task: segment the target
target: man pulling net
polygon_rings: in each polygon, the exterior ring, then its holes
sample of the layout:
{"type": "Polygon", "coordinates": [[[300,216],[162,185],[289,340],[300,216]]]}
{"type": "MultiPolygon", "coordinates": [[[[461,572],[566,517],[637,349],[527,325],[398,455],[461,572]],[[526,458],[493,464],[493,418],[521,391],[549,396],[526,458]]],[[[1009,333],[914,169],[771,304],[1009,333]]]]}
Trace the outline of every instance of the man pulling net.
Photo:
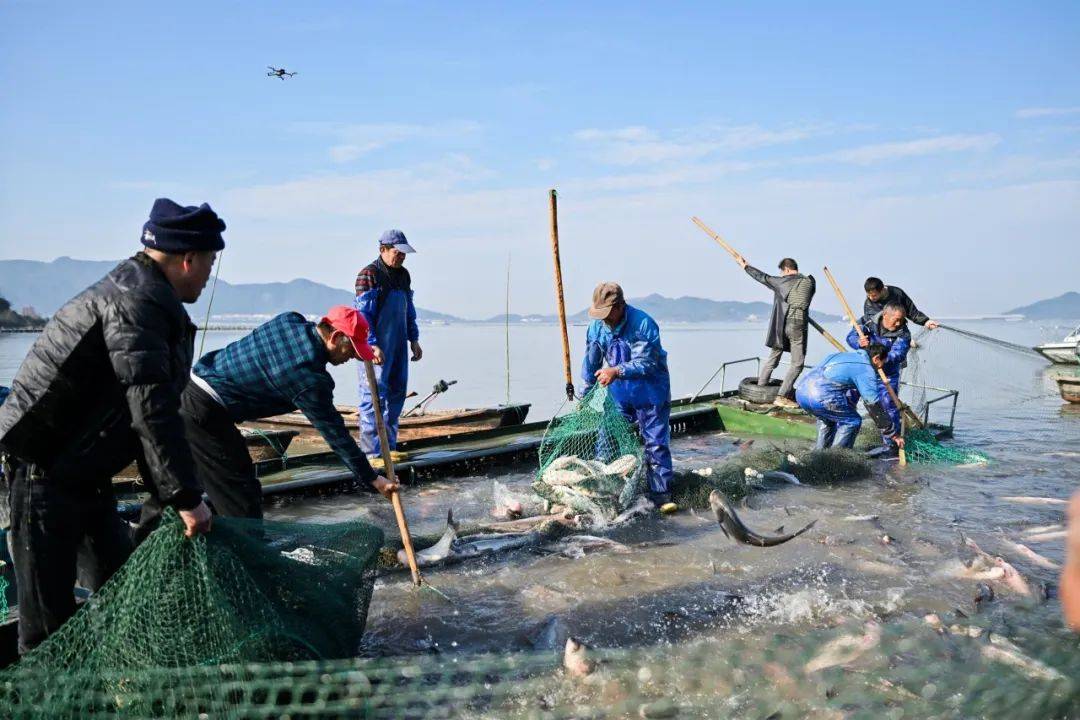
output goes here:
{"type": "Polygon", "coordinates": [[[866,404],[870,416],[885,437],[902,448],[904,443],[899,424],[891,418],[883,403],[886,390],[878,378],[877,370],[883,368],[887,360],[888,350],[881,344],[871,344],[861,351],[832,353],[804,376],[797,386],[796,397],[799,406],[818,419],[817,450],[835,447],[852,448],[863,422],[856,407],[860,396],[866,404]]]}

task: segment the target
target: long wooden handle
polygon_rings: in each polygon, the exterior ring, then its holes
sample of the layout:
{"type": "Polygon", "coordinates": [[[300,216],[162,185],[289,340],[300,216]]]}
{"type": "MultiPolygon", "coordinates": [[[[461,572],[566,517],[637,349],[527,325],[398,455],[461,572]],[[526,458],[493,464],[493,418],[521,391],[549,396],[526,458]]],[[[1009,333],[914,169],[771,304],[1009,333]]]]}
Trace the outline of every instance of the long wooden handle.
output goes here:
{"type": "MultiPolygon", "coordinates": [[[[858,323],[845,297],[827,266],[822,269],[830,284],[834,290],[852,325],[860,339],[865,339],[865,335],[858,323]]],[[[901,427],[899,431],[903,436],[903,412],[906,407],[900,401],[889,382],[887,377],[881,368],[877,368],[878,375],[895,406],[901,410],[901,427]]],[[[899,459],[900,465],[906,465],[906,453],[902,446],[899,450],[899,459]]]]}
{"type": "MultiPolygon", "coordinates": [[[[878,369],[878,373],[885,384],[891,398],[900,410],[902,417],[906,417],[909,422],[920,428],[925,426],[922,420],[905,404],[901,402],[889,383],[883,370],[878,369]]],[[[827,278],[835,291],[860,339],[864,339],[865,335],[861,327],[855,319],[851,308],[827,266],[824,270],[827,278]]]]}
{"type": "Polygon", "coordinates": [[[549,194],[551,239],[553,255],[556,298],[562,338],[564,369],[566,384],[567,399],[573,402],[574,392],[570,350],[567,326],[559,244],[557,213],[557,195],[555,189],[551,189],[549,194]]]}
{"type": "Polygon", "coordinates": [[[703,223],[697,216],[691,218],[696,225],[712,238],[737,260],[742,256],[733,248],[720,236],[703,223]]]}
{"type": "Polygon", "coordinates": [[[838,350],[842,352],[847,350],[840,342],[815,320],[808,316],[808,322],[829,342],[838,350]]]}
{"type": "MultiPolygon", "coordinates": [[[[384,418],[382,414],[381,403],[378,393],[378,384],[372,362],[365,359],[364,362],[380,445],[384,466],[384,473],[389,482],[397,482],[384,418]]],[[[399,494],[396,490],[391,496],[391,500],[409,565],[414,585],[419,586],[422,581],[416,561],[411,537],[399,494]]]]}

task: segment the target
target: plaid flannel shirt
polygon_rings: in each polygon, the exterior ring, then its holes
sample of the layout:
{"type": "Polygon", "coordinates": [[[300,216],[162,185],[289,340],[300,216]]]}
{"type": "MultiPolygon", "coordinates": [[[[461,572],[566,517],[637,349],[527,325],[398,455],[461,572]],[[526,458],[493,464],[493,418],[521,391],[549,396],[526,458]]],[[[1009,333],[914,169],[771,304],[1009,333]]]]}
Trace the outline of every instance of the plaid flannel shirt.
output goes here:
{"type": "Polygon", "coordinates": [[[278,315],[243,338],[223,348],[205,354],[191,371],[210,386],[218,395],[234,422],[241,422],[300,410],[357,478],[370,485],[376,474],[354,439],[350,435],[333,399],[334,382],[326,368],[328,357],[325,344],[314,325],[298,313],[290,312],[278,315]]]}

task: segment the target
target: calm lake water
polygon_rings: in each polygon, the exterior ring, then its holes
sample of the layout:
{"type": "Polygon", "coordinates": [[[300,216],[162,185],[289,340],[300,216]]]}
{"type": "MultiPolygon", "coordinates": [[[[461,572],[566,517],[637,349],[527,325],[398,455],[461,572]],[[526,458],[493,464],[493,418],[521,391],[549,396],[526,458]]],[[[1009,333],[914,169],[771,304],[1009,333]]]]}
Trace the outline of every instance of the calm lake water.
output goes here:
{"type": "MultiPolygon", "coordinates": [[[[432,593],[415,593],[404,574],[384,576],[374,591],[363,655],[524,650],[529,633],[554,614],[589,645],[607,648],[701,641],[722,643],[733,634],[760,639],[763,652],[774,632],[823,627],[850,619],[914,618],[971,607],[975,582],[945,576],[961,557],[960,534],[1012,562],[1033,586],[1051,587],[1049,601],[1019,597],[1001,585],[987,617],[993,622],[1053,633],[1061,629],[1060,606],[1053,593],[1058,574],[1014,554],[1008,542],[1021,540],[1026,529],[1063,522],[1063,506],[1013,504],[1000,498],[1017,494],[1066,499],[1080,484],[1080,408],[1061,401],[1047,362],[977,343],[939,329],[925,338],[905,378],[960,391],[955,441],[981,449],[993,459],[987,466],[880,466],[871,479],[832,487],[781,487],[759,494],[742,515],[749,526],[764,530],[819,520],[812,532],[783,546],[766,550],[736,544],[721,535],[713,518],[690,512],[635,523],[617,536],[635,547],[631,554],[597,554],[574,560],[547,554],[526,553],[428,572],[428,579],[455,600],[452,607],[432,593]],[[732,592],[745,598],[737,620],[723,620],[732,592]],[[852,522],[844,517],[877,515],[876,522],[852,522]],[[891,545],[879,542],[885,533],[895,540],[891,545]]],[[[505,330],[496,326],[422,327],[423,361],[412,366],[412,387],[423,395],[439,379],[459,381],[436,407],[495,405],[506,401],[505,330]]],[[[661,329],[676,397],[696,392],[724,361],[762,355],[763,323],[666,326],[661,329]]],[[[441,533],[449,507],[464,522],[489,517],[494,480],[525,494],[536,468],[526,464],[474,477],[454,478],[407,489],[404,500],[414,533],[441,533]]],[[[532,403],[531,420],[549,417],[562,407],[563,378],[558,330],[551,325],[510,328],[510,401],[532,403]]],[[[397,535],[389,503],[367,496],[301,498],[269,509],[270,518],[322,522],[364,518],[397,535]]],[[[677,470],[715,464],[737,450],[730,435],[715,433],[678,438],[673,447],[677,470]]],[[[1071,328],[1064,324],[957,322],[964,328],[1027,346],[1063,337],[1071,328]]],[[[24,334],[0,336],[0,382],[9,382],[33,338],[24,334]]],[[[334,368],[339,403],[357,400],[355,366],[334,368]]],[[[1062,540],[1031,542],[1031,547],[1052,562],[1063,562],[1062,540]]],[[[210,332],[206,349],[221,347],[243,333],[210,332]]],[[[584,326],[570,329],[576,364],[583,344],[584,326]]],[[[831,350],[815,335],[809,354],[812,363],[831,350]]],[[[754,370],[729,369],[727,388],[754,370]]],[[[842,324],[827,328],[841,337],[842,324]]]]}

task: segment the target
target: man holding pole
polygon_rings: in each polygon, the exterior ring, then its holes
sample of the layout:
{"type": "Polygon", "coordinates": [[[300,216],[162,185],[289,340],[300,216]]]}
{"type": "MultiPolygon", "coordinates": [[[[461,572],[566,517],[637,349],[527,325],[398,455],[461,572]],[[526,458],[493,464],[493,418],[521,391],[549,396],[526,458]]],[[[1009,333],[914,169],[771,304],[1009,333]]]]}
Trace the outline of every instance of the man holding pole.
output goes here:
{"type": "Polygon", "coordinates": [[[790,352],[790,366],[780,387],[774,404],[784,407],[798,407],[792,399],[795,382],[803,370],[806,352],[809,308],[816,289],[814,277],[800,274],[796,260],[783,257],[778,266],[781,272],[779,276],[768,275],[749,264],[740,253],[735,258],[737,263],[754,279],[774,292],[774,300],[766,344],[772,351],[760,369],[758,385],[763,386],[768,383],[784,352],[790,352]]]}
{"type": "Polygon", "coordinates": [[[245,441],[235,423],[301,410],[362,486],[370,488],[389,498],[398,486],[376,473],[352,437],[333,401],[334,384],[326,365],[340,365],[352,359],[370,360],[375,354],[367,342],[368,326],[362,314],[352,308],[343,305],[331,307],[322,321],[313,324],[296,312],[282,313],[241,339],[203,356],[196,364],[182,398],[181,413],[199,477],[216,511],[223,516],[262,518],[262,492],[245,441]]]}
{"type": "MultiPolygon", "coordinates": [[[[881,368],[894,392],[898,397],[901,371],[906,364],[906,360],[911,344],[911,336],[907,326],[905,308],[898,304],[890,304],[870,319],[864,318],[861,324],[862,333],[853,327],[846,339],[849,346],[855,349],[864,349],[872,345],[880,345],[886,348],[887,354],[881,368]]],[[[886,392],[882,398],[882,403],[896,427],[901,427],[901,411],[892,400],[892,394],[886,392]]]]}
{"type": "Polygon", "coordinates": [[[673,473],[670,449],[670,382],[665,351],[661,345],[658,325],[649,315],[625,303],[622,287],[612,282],[604,282],[596,287],[588,314],[593,320],[587,329],[586,348],[582,371],[586,394],[596,382],[609,388],[611,397],[626,418],[637,427],[643,442],[648,474],[649,497],[658,509],[673,510],[669,489],[673,473]]]}
{"type": "Polygon", "coordinates": [[[902,448],[904,443],[899,424],[892,420],[883,405],[883,398],[886,394],[885,388],[879,381],[876,371],[884,366],[888,351],[883,345],[871,344],[864,349],[852,352],[839,352],[829,355],[802,378],[797,387],[796,398],[799,406],[818,419],[817,449],[836,447],[852,448],[862,424],[857,408],[857,400],[861,396],[872,419],[884,435],[893,439],[902,448]]]}

